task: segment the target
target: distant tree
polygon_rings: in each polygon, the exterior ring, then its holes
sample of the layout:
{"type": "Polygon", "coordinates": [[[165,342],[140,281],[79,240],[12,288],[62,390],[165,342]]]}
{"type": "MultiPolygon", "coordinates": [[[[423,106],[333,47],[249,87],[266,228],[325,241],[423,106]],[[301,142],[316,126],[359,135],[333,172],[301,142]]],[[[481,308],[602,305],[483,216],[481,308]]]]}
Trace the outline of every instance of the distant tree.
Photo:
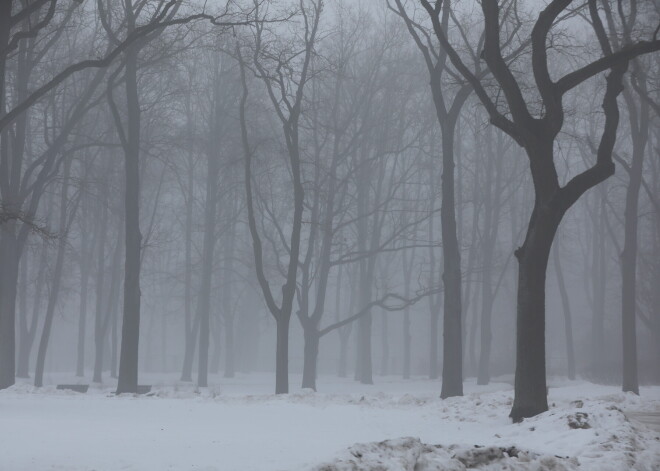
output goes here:
{"type": "MultiPolygon", "coordinates": [[[[301,48],[288,51],[271,52],[270,45],[265,43],[266,36],[263,22],[257,22],[254,27],[255,41],[251,64],[256,69],[258,77],[265,85],[270,101],[281,124],[292,182],[293,218],[285,224],[292,229],[286,242],[288,259],[282,289],[282,297],[278,305],[264,270],[262,238],[257,226],[253,187],[253,164],[254,146],[249,139],[246,117],[246,105],[248,96],[247,65],[243,58],[240,45],[236,50],[241,69],[243,92],[240,107],[241,130],[245,160],[245,184],[248,222],[252,241],[257,278],[267,306],[277,325],[276,360],[276,394],[289,392],[288,367],[289,325],[295,299],[302,234],[304,203],[303,172],[301,164],[300,133],[300,120],[306,84],[309,80],[310,65],[313,56],[323,4],[322,0],[311,0],[307,2],[300,0],[299,13],[302,18],[304,29],[301,48]],[[298,68],[293,58],[299,58],[298,68]]],[[[259,4],[255,1],[255,13],[259,19],[259,4]]]]}

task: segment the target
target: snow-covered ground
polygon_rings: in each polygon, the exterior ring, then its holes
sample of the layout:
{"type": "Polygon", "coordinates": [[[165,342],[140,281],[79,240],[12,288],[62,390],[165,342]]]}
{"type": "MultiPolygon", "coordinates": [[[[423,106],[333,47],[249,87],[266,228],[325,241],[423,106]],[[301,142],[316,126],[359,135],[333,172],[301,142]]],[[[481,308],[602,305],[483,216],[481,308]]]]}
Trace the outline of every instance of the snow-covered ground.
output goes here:
{"type": "MultiPolygon", "coordinates": [[[[619,392],[619,388],[576,381],[550,380],[549,412],[513,425],[507,417],[512,400],[512,385],[503,382],[477,387],[472,380],[466,381],[464,398],[439,399],[440,383],[422,379],[403,381],[397,378],[376,378],[376,386],[366,386],[328,376],[319,379],[319,393],[298,390],[299,376],[290,378],[294,393],[284,396],[272,395],[273,376],[261,375],[239,376],[233,379],[213,378],[213,385],[200,391],[190,384],[178,383],[174,377],[142,377],[141,382],[154,385],[152,396],[113,395],[111,384],[92,386],[87,394],[55,390],[53,385],[37,390],[25,382],[0,393],[0,470],[258,470],[271,471],[375,469],[385,470],[496,469],[574,469],[599,471],[636,469],[640,471],[660,470],[660,432],[628,421],[622,411],[660,411],[660,387],[643,387],[640,397],[619,392]],[[484,467],[468,468],[482,462],[484,467]]],[[[52,382],[76,382],[68,377],[51,377],[52,382]]]]}

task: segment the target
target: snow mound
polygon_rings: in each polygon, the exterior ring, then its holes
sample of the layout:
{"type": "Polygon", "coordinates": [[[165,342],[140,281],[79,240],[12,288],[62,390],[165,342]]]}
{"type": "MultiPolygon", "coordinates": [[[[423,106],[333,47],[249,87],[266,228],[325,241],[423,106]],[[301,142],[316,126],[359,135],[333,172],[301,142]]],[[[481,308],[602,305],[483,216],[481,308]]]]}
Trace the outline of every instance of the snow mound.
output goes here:
{"type": "Polygon", "coordinates": [[[447,447],[440,445],[430,445],[422,443],[418,438],[406,437],[384,441],[353,445],[345,454],[334,461],[316,467],[313,471],[455,471],[476,470],[493,471],[497,470],[524,471],[533,470],[556,471],[570,471],[578,469],[577,460],[546,455],[520,450],[515,447],[471,447],[455,445],[447,447]]]}

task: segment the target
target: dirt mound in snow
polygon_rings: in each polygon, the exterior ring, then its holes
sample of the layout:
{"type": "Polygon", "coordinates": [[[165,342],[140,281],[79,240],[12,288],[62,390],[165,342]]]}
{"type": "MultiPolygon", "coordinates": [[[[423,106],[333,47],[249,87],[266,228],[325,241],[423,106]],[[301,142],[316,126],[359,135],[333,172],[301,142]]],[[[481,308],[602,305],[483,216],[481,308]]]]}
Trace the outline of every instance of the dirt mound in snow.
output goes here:
{"type": "Polygon", "coordinates": [[[534,470],[553,471],[570,471],[579,468],[576,459],[563,458],[523,451],[513,447],[477,447],[430,445],[422,443],[418,438],[405,437],[376,443],[357,444],[349,448],[347,453],[333,462],[316,467],[313,471],[457,471],[474,470],[493,471],[497,470],[524,471],[534,470]]]}

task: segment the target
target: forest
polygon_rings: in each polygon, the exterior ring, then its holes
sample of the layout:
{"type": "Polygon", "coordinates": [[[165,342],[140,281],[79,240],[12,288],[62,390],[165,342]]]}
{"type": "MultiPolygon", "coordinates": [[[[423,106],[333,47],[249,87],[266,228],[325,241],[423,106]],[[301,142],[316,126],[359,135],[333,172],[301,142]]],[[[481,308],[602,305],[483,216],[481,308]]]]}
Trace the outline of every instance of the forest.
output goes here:
{"type": "Polygon", "coordinates": [[[645,0],[0,0],[0,416],[1,470],[45,469],[394,470],[496,469],[653,471],[660,467],[660,2],[645,0]]]}

